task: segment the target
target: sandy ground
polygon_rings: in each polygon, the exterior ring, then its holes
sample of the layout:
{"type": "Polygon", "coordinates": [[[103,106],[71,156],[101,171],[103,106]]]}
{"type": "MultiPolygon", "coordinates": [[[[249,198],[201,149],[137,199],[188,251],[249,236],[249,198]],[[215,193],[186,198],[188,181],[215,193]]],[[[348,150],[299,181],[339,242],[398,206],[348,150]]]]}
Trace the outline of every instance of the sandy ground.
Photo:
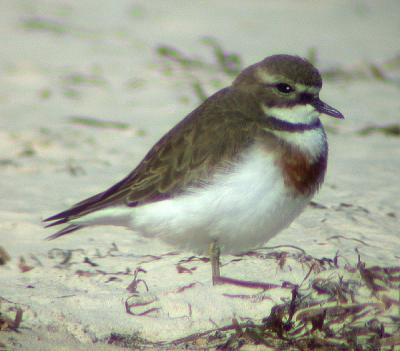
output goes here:
{"type": "MultiPolygon", "coordinates": [[[[268,315],[272,305],[290,299],[290,290],[247,291],[225,286],[211,287],[209,264],[187,252],[179,253],[161,243],[142,239],[125,229],[109,227],[92,228],[50,243],[42,240],[52,232],[43,228],[40,220],[86,197],[102,190],[121,178],[135,166],[154,142],[199,103],[193,82],[198,78],[207,95],[229,83],[233,78],[219,69],[211,49],[201,41],[206,36],[213,36],[228,52],[237,53],[245,66],[275,53],[316,55],[318,67],[327,73],[322,98],[344,113],[346,121],[325,121],[329,131],[330,157],[326,183],[314,201],[318,204],[307,209],[298,220],[268,243],[269,247],[291,244],[305,250],[285,247],[266,249],[259,255],[223,258],[223,273],[236,278],[264,281],[280,285],[285,282],[300,284],[310,269],[310,264],[299,264],[299,256],[317,259],[339,257],[339,268],[330,273],[338,275],[346,264],[353,265],[357,262],[356,248],[367,266],[394,267],[400,264],[399,202],[400,141],[398,131],[400,105],[398,1],[249,1],[245,7],[242,1],[62,1],[0,1],[1,22],[0,93],[0,245],[12,259],[0,268],[0,314],[13,318],[18,307],[24,312],[18,333],[4,327],[0,334],[0,350],[117,350],[119,346],[107,344],[112,333],[153,342],[168,341],[231,323],[232,319],[258,321],[268,315]],[[156,53],[161,45],[175,48],[188,57],[196,57],[202,64],[184,70],[177,62],[170,64],[156,53]],[[278,259],[286,257],[285,265],[278,259]]],[[[312,272],[310,279],[322,272],[312,272]]]]}

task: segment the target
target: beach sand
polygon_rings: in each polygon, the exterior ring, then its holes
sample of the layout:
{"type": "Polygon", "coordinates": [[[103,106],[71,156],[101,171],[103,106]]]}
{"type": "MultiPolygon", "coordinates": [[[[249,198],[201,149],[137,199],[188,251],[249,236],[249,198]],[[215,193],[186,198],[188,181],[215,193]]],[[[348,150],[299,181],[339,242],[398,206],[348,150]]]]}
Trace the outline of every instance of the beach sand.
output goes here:
{"type": "MultiPolygon", "coordinates": [[[[0,3],[2,52],[0,60],[0,245],[11,258],[0,267],[0,350],[116,350],[124,348],[183,349],[185,343],[167,344],[173,340],[229,325],[234,321],[259,323],[270,314],[271,306],[290,301],[295,283],[307,292],[318,279],[361,281],[353,286],[357,304],[381,301],[383,295],[363,280],[362,267],[400,267],[400,188],[399,184],[400,158],[400,76],[399,1],[278,1],[205,1],[199,2],[165,1],[14,1],[4,0],[0,3]],[[267,290],[212,285],[209,262],[189,252],[180,252],[158,241],[145,239],[126,229],[111,226],[89,228],[54,241],[43,240],[54,231],[43,228],[41,220],[110,186],[131,171],[155,142],[177,122],[198,105],[203,94],[208,95],[230,83],[233,76],[218,59],[220,46],[246,66],[272,54],[287,53],[314,58],[325,79],[321,98],[344,113],[346,119],[342,121],[323,119],[328,131],[330,154],[326,181],[313,203],[290,227],[266,243],[266,248],[247,255],[222,257],[222,273],[230,277],[271,283],[280,287],[267,290]],[[16,313],[22,313],[22,321],[13,325],[16,313]],[[178,50],[188,61],[183,60],[173,49],[178,50]]],[[[384,291],[394,301],[380,312],[386,330],[394,333],[400,316],[398,278],[391,276],[384,291]]],[[[192,338],[191,344],[206,347],[207,340],[192,338]]]]}

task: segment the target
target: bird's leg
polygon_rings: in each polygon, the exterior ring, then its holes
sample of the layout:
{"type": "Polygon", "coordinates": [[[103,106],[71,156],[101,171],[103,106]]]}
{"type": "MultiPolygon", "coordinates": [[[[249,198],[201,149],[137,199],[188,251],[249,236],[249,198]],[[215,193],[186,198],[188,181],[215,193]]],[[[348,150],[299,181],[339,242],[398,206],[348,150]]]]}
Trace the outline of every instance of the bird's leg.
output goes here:
{"type": "Polygon", "coordinates": [[[220,275],[220,249],[216,240],[215,240],[210,243],[209,248],[209,252],[210,260],[212,268],[212,281],[213,285],[228,284],[247,288],[251,288],[267,290],[280,287],[279,285],[260,282],[255,282],[237,279],[226,277],[220,275]]]}
{"type": "Polygon", "coordinates": [[[209,248],[209,252],[210,260],[212,268],[212,279],[213,285],[214,285],[218,284],[220,276],[220,248],[219,248],[216,240],[215,240],[210,243],[209,248]]]}

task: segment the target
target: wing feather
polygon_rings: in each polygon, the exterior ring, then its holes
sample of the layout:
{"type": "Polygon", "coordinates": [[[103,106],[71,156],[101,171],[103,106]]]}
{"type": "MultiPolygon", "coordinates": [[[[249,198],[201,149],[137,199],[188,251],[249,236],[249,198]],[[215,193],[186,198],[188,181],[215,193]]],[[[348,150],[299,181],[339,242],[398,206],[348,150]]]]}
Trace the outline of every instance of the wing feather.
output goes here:
{"type": "MultiPolygon", "coordinates": [[[[246,115],[234,109],[219,109],[216,98],[229,98],[229,89],[223,89],[207,100],[178,124],[154,145],[138,166],[126,177],[105,191],[88,198],[78,203],[67,210],[45,219],[44,221],[56,221],[54,225],[61,224],[106,207],[123,204],[133,207],[169,198],[190,186],[200,185],[208,182],[217,168],[227,166],[231,160],[239,155],[239,150],[249,145],[254,139],[254,134],[257,128],[251,121],[246,120],[246,115]]],[[[66,231],[61,231],[52,237],[56,237],[78,229],[77,227],[67,227],[66,231]]]]}

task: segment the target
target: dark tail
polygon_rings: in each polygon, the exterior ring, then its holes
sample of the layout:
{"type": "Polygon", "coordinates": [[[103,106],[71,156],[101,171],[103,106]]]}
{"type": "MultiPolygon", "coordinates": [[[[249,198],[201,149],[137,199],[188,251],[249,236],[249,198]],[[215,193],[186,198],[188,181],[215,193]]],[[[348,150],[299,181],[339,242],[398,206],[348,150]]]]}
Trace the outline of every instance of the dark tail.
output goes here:
{"type": "Polygon", "coordinates": [[[57,221],[50,224],[46,225],[46,227],[50,227],[50,226],[62,224],[68,222],[70,218],[71,217],[79,214],[81,208],[75,207],[73,207],[69,209],[47,218],[42,221],[44,222],[55,221],[57,221]]]}
{"type": "MultiPolygon", "coordinates": [[[[47,237],[46,240],[52,240],[57,238],[75,231],[80,229],[84,226],[82,225],[74,224],[70,224],[70,225],[47,237]]],[[[47,227],[48,227],[59,224],[65,223],[66,221],[61,220],[59,221],[46,226],[47,227]]]]}
{"type": "MultiPolygon", "coordinates": [[[[107,203],[103,203],[102,200],[107,200],[107,196],[123,182],[121,181],[106,191],[95,195],[84,200],[74,205],[70,208],[66,210],[56,214],[43,220],[43,222],[53,222],[46,225],[45,228],[49,227],[67,223],[74,219],[76,219],[96,210],[102,208],[107,203]]],[[[75,231],[84,227],[84,224],[72,224],[72,223],[67,226],[54,234],[46,238],[48,240],[52,240],[75,231]]]]}
{"type": "MultiPolygon", "coordinates": [[[[68,223],[69,219],[67,212],[69,211],[65,211],[50,217],[43,220],[43,222],[54,221],[53,223],[50,223],[44,226],[46,228],[67,223],[68,223]]],[[[72,224],[71,224],[58,231],[50,236],[47,237],[46,240],[52,240],[64,235],[68,234],[81,228],[82,228],[82,225],[72,224]]]]}

